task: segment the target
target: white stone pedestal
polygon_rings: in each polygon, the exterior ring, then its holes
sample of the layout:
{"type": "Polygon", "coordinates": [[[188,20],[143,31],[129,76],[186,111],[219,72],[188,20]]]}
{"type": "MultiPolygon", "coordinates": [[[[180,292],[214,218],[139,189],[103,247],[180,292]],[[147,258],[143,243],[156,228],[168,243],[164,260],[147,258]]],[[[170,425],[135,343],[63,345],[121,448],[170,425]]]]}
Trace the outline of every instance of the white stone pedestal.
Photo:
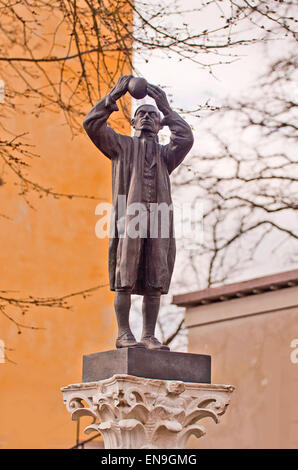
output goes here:
{"type": "Polygon", "coordinates": [[[106,380],[69,385],[62,388],[64,402],[74,421],[83,416],[92,416],[93,423],[85,428],[85,433],[100,432],[104,438],[105,449],[185,449],[188,439],[192,434],[199,438],[205,434],[205,429],[200,422],[203,418],[212,418],[217,424],[220,416],[224,414],[229,403],[234,387],[230,385],[215,385],[151,379],[126,375],[116,375],[106,380]]]}

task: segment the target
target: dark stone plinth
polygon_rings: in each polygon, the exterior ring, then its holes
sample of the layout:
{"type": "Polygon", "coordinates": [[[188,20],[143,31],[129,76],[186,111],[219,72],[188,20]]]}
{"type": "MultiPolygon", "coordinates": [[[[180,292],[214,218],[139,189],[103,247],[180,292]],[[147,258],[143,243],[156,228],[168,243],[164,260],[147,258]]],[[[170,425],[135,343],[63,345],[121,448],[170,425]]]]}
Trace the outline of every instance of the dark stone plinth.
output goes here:
{"type": "Polygon", "coordinates": [[[148,378],[166,380],[174,380],[186,382],[201,383],[211,383],[211,356],[207,355],[184,353],[180,352],[158,351],[135,348],[125,348],[95,353],[83,356],[83,382],[91,382],[106,379],[116,374],[125,374],[148,378]]]}

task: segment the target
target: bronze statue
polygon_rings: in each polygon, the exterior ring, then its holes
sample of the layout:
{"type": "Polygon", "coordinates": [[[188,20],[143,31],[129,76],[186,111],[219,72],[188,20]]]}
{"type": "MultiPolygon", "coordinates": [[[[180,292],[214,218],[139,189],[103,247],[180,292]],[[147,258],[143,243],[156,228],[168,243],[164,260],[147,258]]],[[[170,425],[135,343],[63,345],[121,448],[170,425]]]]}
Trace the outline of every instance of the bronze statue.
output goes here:
{"type": "MultiPolygon", "coordinates": [[[[107,121],[112,112],[120,110],[115,102],[128,91],[130,80],[134,79],[133,88],[135,92],[141,98],[143,93],[138,94],[136,78],[130,76],[122,76],[117,82],[108,95],[99,101],[87,115],[84,121],[84,128],[92,141],[104,155],[111,159],[112,168],[113,212],[109,245],[109,267],[110,289],[116,292],[114,304],[119,328],[116,348],[131,347],[145,347],[149,349],[170,350],[167,346],[161,344],[154,335],[160,304],[160,296],[168,292],[175,259],[175,242],[173,230],[173,211],[169,175],[183,160],[193,145],[193,136],[190,126],[170,107],[165,92],[157,86],[147,83],[147,94],[154,99],[157,107],[145,104],[138,107],[131,122],[135,132],[133,137],[119,134],[107,125],[107,121]],[[137,342],[129,327],[129,314],[131,303],[131,294],[143,295],[143,328],[141,341],[137,342]],[[164,126],[169,126],[171,133],[170,142],[166,145],[160,145],[158,141],[158,132],[164,126]],[[139,212],[141,229],[137,234],[131,228],[135,228],[135,207],[139,212]],[[163,229],[157,224],[165,222],[163,229]]],[[[144,79],[141,79],[140,85],[144,87],[144,79]]]]}

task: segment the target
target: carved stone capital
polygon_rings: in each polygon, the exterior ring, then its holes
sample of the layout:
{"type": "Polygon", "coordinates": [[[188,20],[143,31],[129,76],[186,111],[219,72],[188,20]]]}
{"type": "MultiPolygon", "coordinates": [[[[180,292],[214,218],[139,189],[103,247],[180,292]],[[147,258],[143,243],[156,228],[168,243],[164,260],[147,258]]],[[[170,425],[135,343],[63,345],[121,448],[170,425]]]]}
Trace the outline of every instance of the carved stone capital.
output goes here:
{"type": "Polygon", "coordinates": [[[115,375],[106,380],[69,385],[61,389],[66,407],[71,414],[74,421],[83,416],[92,416],[93,423],[85,428],[85,433],[98,432],[102,434],[106,449],[184,449],[188,439],[192,434],[199,438],[205,434],[205,429],[200,423],[203,418],[211,418],[218,424],[220,416],[224,414],[229,403],[234,387],[230,385],[218,385],[159,380],[126,375],[115,375]]]}

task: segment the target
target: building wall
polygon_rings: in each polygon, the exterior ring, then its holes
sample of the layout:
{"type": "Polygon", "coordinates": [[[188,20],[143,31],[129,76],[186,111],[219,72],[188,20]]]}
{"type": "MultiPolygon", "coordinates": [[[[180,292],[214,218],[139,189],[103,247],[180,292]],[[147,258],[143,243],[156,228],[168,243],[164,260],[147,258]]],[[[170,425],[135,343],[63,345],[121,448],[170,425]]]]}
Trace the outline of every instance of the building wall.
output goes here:
{"type": "Polygon", "coordinates": [[[186,324],[189,329],[189,352],[212,355],[212,382],[231,384],[236,387],[229,408],[219,424],[205,422],[208,434],[199,440],[191,439],[188,445],[193,448],[298,448],[298,372],[297,349],[295,352],[295,338],[298,346],[298,287],[292,287],[270,292],[186,309],[186,324]]]}
{"type": "MultiPolygon", "coordinates": [[[[85,299],[81,296],[68,298],[71,310],[55,308],[32,308],[24,315],[12,308],[10,314],[12,318],[28,326],[38,326],[38,330],[23,327],[19,335],[16,325],[6,317],[0,314],[0,340],[4,343],[9,361],[0,354],[0,448],[69,448],[75,444],[76,426],[64,406],[60,387],[81,381],[82,355],[114,348],[116,333],[113,305],[113,296],[108,287],[108,240],[95,238],[95,225],[98,218],[94,212],[99,200],[79,198],[68,199],[63,197],[56,199],[50,196],[40,199],[33,193],[29,198],[35,209],[31,209],[17,193],[13,175],[4,169],[3,178],[6,184],[0,187],[1,213],[5,212],[12,220],[0,218],[0,239],[1,253],[0,276],[1,281],[0,290],[9,290],[14,296],[60,297],[100,285],[104,286],[85,299]]],[[[111,172],[110,161],[99,153],[86,135],[82,134],[73,139],[61,112],[55,113],[47,112],[38,117],[31,112],[30,103],[27,99],[17,109],[8,126],[17,132],[29,132],[26,142],[35,145],[33,151],[42,157],[31,162],[30,177],[45,187],[52,187],[56,192],[96,196],[105,201],[111,201],[111,172]]],[[[116,130],[130,134],[130,127],[119,111],[116,122],[116,130]]],[[[41,27],[42,38],[57,20],[49,18],[41,27]]],[[[110,69],[116,65],[111,56],[110,69]]],[[[43,48],[37,51],[42,56],[43,48]]]]}

